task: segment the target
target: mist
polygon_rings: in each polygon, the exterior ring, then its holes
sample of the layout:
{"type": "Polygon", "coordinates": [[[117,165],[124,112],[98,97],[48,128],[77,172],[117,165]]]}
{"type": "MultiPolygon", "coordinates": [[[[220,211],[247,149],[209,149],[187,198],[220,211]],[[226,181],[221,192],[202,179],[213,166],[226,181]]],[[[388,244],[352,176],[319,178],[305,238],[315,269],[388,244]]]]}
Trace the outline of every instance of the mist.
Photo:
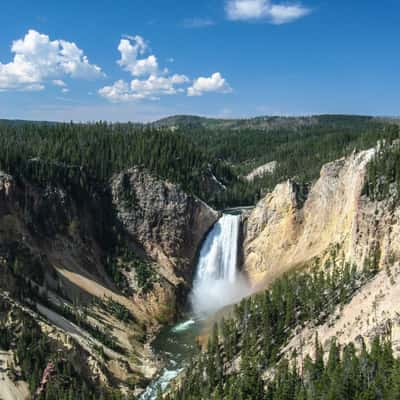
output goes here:
{"type": "Polygon", "coordinates": [[[240,222],[240,216],[236,215],[224,214],[209,233],[201,248],[196,274],[190,299],[192,309],[196,317],[200,318],[204,318],[214,313],[225,306],[238,302],[244,297],[251,293],[251,288],[243,274],[237,268],[237,260],[240,222]]]}

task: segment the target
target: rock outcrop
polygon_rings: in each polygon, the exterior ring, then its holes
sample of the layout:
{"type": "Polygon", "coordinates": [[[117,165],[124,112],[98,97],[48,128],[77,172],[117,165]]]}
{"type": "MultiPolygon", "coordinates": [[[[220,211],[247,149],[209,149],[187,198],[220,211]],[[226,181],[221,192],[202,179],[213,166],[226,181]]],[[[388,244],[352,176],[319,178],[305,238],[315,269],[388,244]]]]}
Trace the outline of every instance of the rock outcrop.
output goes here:
{"type": "MultiPolygon", "coordinates": [[[[380,269],[374,278],[356,291],[351,300],[336,307],[333,313],[321,324],[311,321],[297,327],[290,336],[287,344],[281,351],[281,355],[290,355],[295,351],[302,356],[314,356],[316,335],[327,352],[333,337],[341,347],[351,342],[359,345],[361,336],[368,345],[375,336],[390,333],[394,352],[400,355],[400,322],[397,304],[400,290],[400,206],[391,197],[381,201],[373,201],[363,194],[367,165],[375,153],[375,148],[327,164],[321,169],[320,178],[310,187],[305,200],[300,188],[294,181],[288,181],[276,186],[275,190],[260,201],[255,208],[245,218],[244,264],[243,268],[256,289],[263,289],[274,279],[286,272],[298,269],[307,269],[318,259],[321,266],[334,254],[336,262],[346,261],[362,269],[369,258],[379,263],[380,269]]],[[[265,379],[274,371],[267,370],[265,379]]]]}
{"type": "Polygon", "coordinates": [[[117,175],[111,180],[112,197],[118,218],[132,238],[154,261],[163,266],[164,272],[173,282],[177,282],[176,278],[184,278],[185,282],[190,282],[193,272],[192,267],[194,263],[198,249],[205,235],[218,218],[218,213],[200,200],[183,192],[177,185],[159,180],[149,174],[141,168],[135,167],[117,175]]]}
{"type": "Polygon", "coordinates": [[[372,250],[379,249],[382,265],[393,253],[400,254],[400,244],[398,240],[400,228],[400,209],[393,210],[387,202],[373,203],[362,194],[367,163],[374,155],[374,150],[351,154],[350,157],[326,164],[321,171],[320,178],[309,190],[306,200],[300,199],[298,186],[290,180],[277,186],[274,191],[261,200],[248,217],[245,224],[244,261],[244,268],[253,284],[262,285],[277,276],[293,268],[299,267],[315,257],[323,257],[333,245],[339,247],[342,255],[347,260],[360,266],[372,250]]]}
{"type": "Polygon", "coordinates": [[[272,161],[267,163],[256,168],[244,177],[247,181],[252,182],[257,178],[261,177],[268,174],[272,174],[276,169],[278,165],[277,161],[272,161]]]}

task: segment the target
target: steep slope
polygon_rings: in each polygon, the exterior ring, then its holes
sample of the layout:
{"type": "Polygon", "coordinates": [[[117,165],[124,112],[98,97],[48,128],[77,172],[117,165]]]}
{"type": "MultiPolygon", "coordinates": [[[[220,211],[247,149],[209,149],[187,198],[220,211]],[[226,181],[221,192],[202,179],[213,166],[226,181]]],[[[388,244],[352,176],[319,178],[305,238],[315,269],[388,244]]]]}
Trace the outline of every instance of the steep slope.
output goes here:
{"type": "MultiPolygon", "coordinates": [[[[161,325],[174,320],[184,305],[186,294],[191,283],[192,269],[198,246],[205,234],[218,218],[218,214],[198,199],[183,192],[178,186],[156,179],[143,169],[137,167],[113,176],[108,186],[90,188],[86,191],[47,184],[43,186],[0,173],[0,293],[6,309],[20,310],[25,318],[42,321],[41,329],[44,336],[55,329],[60,334],[54,340],[61,347],[69,341],[84,349],[83,363],[89,381],[131,393],[138,392],[144,384],[143,379],[149,378],[157,371],[157,365],[146,342],[161,325]]],[[[0,315],[0,326],[11,332],[13,324],[21,324],[13,317],[15,312],[6,311],[0,315]]],[[[35,370],[34,382],[39,372],[35,370]]]]}
{"type": "Polygon", "coordinates": [[[358,342],[362,337],[368,344],[375,336],[390,333],[394,351],[399,355],[400,331],[399,312],[397,306],[400,290],[399,266],[400,252],[400,208],[395,200],[395,192],[378,201],[373,201],[364,194],[367,166],[378,149],[371,149],[328,164],[322,168],[319,180],[311,187],[305,200],[299,198],[299,186],[290,181],[278,185],[274,191],[266,196],[246,218],[246,225],[244,249],[244,268],[255,287],[264,287],[286,272],[296,270],[307,270],[317,263],[331,264],[334,256],[334,265],[345,262],[349,265],[356,265],[359,271],[371,262],[381,269],[374,278],[364,286],[358,289],[351,300],[337,307],[322,325],[308,324],[293,335],[281,354],[289,354],[295,350],[299,354],[312,356],[315,349],[315,335],[319,338],[326,351],[334,337],[340,345],[358,342]]]}
{"type": "Polygon", "coordinates": [[[200,244],[205,234],[216,221],[218,214],[202,201],[185,193],[177,186],[168,182],[161,181],[149,175],[143,169],[135,167],[114,176],[111,183],[113,203],[119,219],[127,232],[135,242],[140,244],[147,255],[175,275],[175,285],[177,276],[184,278],[184,282],[191,282],[192,274],[192,267],[200,244]]]}
{"type": "Polygon", "coordinates": [[[359,345],[364,342],[369,346],[376,336],[390,336],[394,354],[400,357],[400,318],[398,306],[398,301],[400,297],[400,268],[398,263],[388,269],[380,271],[377,276],[356,292],[351,300],[344,305],[338,306],[325,322],[321,325],[309,324],[302,329],[298,329],[282,350],[282,354],[294,354],[295,350],[299,354],[313,356],[315,349],[315,336],[319,339],[323,348],[328,351],[333,337],[339,346],[343,347],[351,343],[359,345]]]}
{"type": "Polygon", "coordinates": [[[247,218],[244,248],[244,267],[253,283],[259,283],[305,263],[318,256],[323,257],[333,246],[339,246],[342,254],[346,260],[362,265],[363,260],[373,248],[380,247],[383,261],[390,256],[390,250],[398,255],[399,249],[396,239],[399,227],[393,219],[396,215],[389,209],[387,204],[377,204],[372,202],[362,194],[367,164],[374,154],[374,149],[354,154],[350,157],[327,164],[322,168],[320,177],[305,195],[294,181],[288,181],[277,186],[274,191],[261,200],[247,218]]]}

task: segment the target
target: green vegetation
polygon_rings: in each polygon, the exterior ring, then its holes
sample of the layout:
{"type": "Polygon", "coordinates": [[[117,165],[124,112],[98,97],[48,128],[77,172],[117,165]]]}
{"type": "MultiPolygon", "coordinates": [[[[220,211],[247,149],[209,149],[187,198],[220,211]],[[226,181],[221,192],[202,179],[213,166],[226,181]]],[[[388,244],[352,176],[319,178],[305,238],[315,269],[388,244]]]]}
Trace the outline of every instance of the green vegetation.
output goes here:
{"type": "MultiPolygon", "coordinates": [[[[67,233],[70,240],[94,236],[104,251],[103,265],[121,292],[131,296],[126,276],[136,280],[138,294],[147,294],[159,278],[151,261],[140,258],[125,242],[126,238],[114,214],[108,183],[112,175],[139,164],[158,177],[178,184],[187,192],[198,196],[215,207],[253,204],[266,192],[283,180],[291,178],[298,182],[300,202],[305,201],[310,183],[316,179],[323,164],[362,149],[373,147],[379,139],[382,144],[377,156],[369,163],[365,193],[373,199],[400,198],[400,162],[399,127],[383,120],[367,117],[321,116],[306,118],[264,118],[237,122],[183,118],[169,121],[165,128],[161,124],[150,126],[99,123],[93,124],[0,123],[0,170],[12,174],[19,185],[17,201],[29,228],[39,239],[42,235],[53,236],[59,232],[67,233]],[[250,183],[241,178],[253,169],[270,161],[278,161],[276,170],[250,183]],[[74,215],[68,215],[53,197],[65,191],[67,200],[80,205],[74,215]],[[49,196],[37,210],[30,192],[30,185],[38,185],[49,196]],[[97,214],[92,227],[83,217],[88,210],[97,214]]],[[[377,273],[381,255],[376,252],[367,259],[362,270],[337,260],[337,249],[333,249],[330,259],[323,265],[316,259],[312,270],[287,275],[273,283],[269,290],[242,301],[234,310],[233,315],[215,326],[206,351],[199,351],[184,375],[182,384],[169,398],[183,400],[205,399],[216,400],[277,400],[390,399],[398,399],[400,366],[390,351],[388,338],[376,339],[370,352],[364,346],[358,354],[352,345],[340,350],[333,342],[327,364],[323,359],[321,345],[316,341],[316,360],[306,359],[300,368],[282,357],[281,350],[297,327],[330,321],[339,306],[347,303],[356,291],[377,273]],[[264,387],[263,373],[270,368],[278,372],[269,384],[264,387]]],[[[77,369],[81,349],[75,348],[68,354],[58,351],[56,342],[42,333],[38,324],[25,314],[17,315],[17,326],[10,326],[5,317],[11,311],[0,301],[0,348],[14,350],[24,377],[33,391],[37,387],[45,367],[52,360],[57,371],[46,389],[46,399],[66,399],[119,398],[119,394],[109,393],[92,384],[81,369],[77,369]]],[[[50,303],[38,289],[44,282],[44,271],[50,271],[44,257],[32,254],[29,248],[17,242],[4,242],[0,248],[0,262],[12,297],[31,307],[30,300],[36,300],[50,307],[87,331],[103,345],[120,353],[124,351],[108,329],[97,326],[88,317],[85,307],[59,306],[50,303]]],[[[130,323],[134,318],[128,309],[111,299],[104,299],[104,307],[123,323],[130,323]]],[[[123,201],[134,207],[137,200],[125,176],[123,180],[123,201]]],[[[161,324],[169,321],[176,304],[167,304],[158,317],[161,324]]],[[[98,346],[97,351],[104,356],[104,346],[98,346]]]]}
{"type": "Polygon", "coordinates": [[[123,305],[115,301],[111,298],[105,297],[104,300],[105,309],[108,311],[118,319],[123,322],[130,322],[134,321],[134,318],[131,312],[123,305]]]}
{"type": "Polygon", "coordinates": [[[23,242],[11,241],[4,241],[0,246],[0,255],[6,262],[6,268],[16,277],[20,277],[26,279],[31,279],[38,284],[41,285],[44,279],[43,262],[44,262],[39,256],[32,254],[28,246],[26,246],[23,242]]]}
{"type": "Polygon", "coordinates": [[[122,125],[114,125],[103,123],[94,124],[53,124],[0,125],[0,147],[7,150],[0,153],[0,170],[10,173],[17,178],[44,185],[50,184],[64,187],[78,194],[95,188],[97,184],[106,182],[115,173],[136,165],[142,165],[159,177],[181,184],[184,190],[204,198],[212,195],[203,184],[205,177],[213,173],[226,183],[233,179],[230,169],[220,162],[198,149],[187,137],[168,131],[155,130],[128,124],[122,125]]]}
{"type": "Polygon", "coordinates": [[[399,142],[390,143],[390,141],[386,141],[380,144],[379,149],[374,157],[368,165],[366,182],[364,188],[364,193],[367,195],[373,200],[381,201],[390,197],[397,203],[400,199],[400,146],[399,142]]]}
{"type": "Polygon", "coordinates": [[[150,261],[139,258],[132,249],[120,239],[118,244],[115,247],[112,254],[108,255],[105,262],[106,269],[109,275],[116,284],[119,289],[126,294],[130,294],[130,290],[124,270],[126,273],[133,271],[140,292],[144,294],[151,290],[156,279],[156,275],[153,269],[152,263],[150,261]]]}
{"type": "Polygon", "coordinates": [[[118,258],[114,255],[108,255],[104,263],[105,267],[107,273],[111,278],[117,287],[125,294],[129,294],[129,285],[126,276],[123,274],[122,269],[118,261],[118,258]]]}
{"type": "Polygon", "coordinates": [[[399,137],[399,129],[397,125],[391,125],[383,120],[367,117],[345,116],[320,116],[309,119],[305,118],[280,119],[280,123],[269,122],[270,127],[262,129],[255,129],[250,125],[235,129],[217,128],[213,129],[195,128],[183,128],[177,131],[191,138],[205,152],[210,154],[217,159],[227,162],[237,175],[245,175],[256,167],[272,161],[278,161],[277,169],[271,174],[267,174],[250,183],[241,180],[233,181],[226,192],[221,192],[217,198],[217,204],[225,205],[253,204],[257,200],[266,192],[273,190],[276,184],[290,178],[295,178],[299,183],[306,184],[311,182],[318,178],[321,167],[326,163],[350,154],[355,150],[362,150],[375,146],[377,141],[384,139],[389,142],[399,137]]]}
{"type": "MultiPolygon", "coordinates": [[[[399,136],[397,127],[384,120],[368,117],[344,116],[320,116],[305,118],[261,118],[253,120],[233,121],[209,120],[193,123],[190,117],[181,119],[186,123],[177,125],[177,130],[172,130],[170,123],[147,126],[128,124],[108,124],[104,123],[86,124],[0,123],[0,147],[7,150],[0,154],[0,170],[10,173],[19,179],[46,185],[62,186],[79,198],[99,189],[115,173],[136,165],[142,165],[155,175],[179,184],[188,192],[195,194],[210,204],[219,207],[253,204],[267,191],[271,191],[278,182],[294,176],[300,183],[309,183],[317,177],[322,164],[358,150],[374,146],[379,139],[390,141],[399,136]],[[273,173],[257,179],[251,184],[237,177],[248,173],[254,168],[271,161],[278,161],[278,167],[273,173]],[[228,189],[217,188],[213,175],[228,189]]],[[[133,194],[128,191],[126,195],[130,200],[133,194]]]]}
{"type": "Polygon", "coordinates": [[[152,269],[151,264],[145,261],[136,258],[133,262],[133,267],[135,271],[136,275],[136,279],[138,283],[139,287],[144,294],[153,288],[154,276],[154,272],[152,269]]]}
{"type": "Polygon", "coordinates": [[[107,326],[103,329],[96,325],[89,322],[86,308],[73,306],[66,304],[59,306],[49,301],[43,296],[36,296],[36,299],[46,306],[88,332],[92,337],[96,339],[105,346],[121,354],[125,354],[125,350],[118,344],[118,339],[111,334],[111,329],[107,326]]]}
{"type": "MultiPolygon", "coordinates": [[[[215,325],[214,331],[209,340],[207,350],[198,354],[187,369],[180,387],[170,398],[182,400],[207,399],[241,400],[254,399],[269,399],[263,388],[262,373],[269,368],[275,368],[281,361],[281,349],[288,341],[294,328],[311,322],[318,325],[328,320],[338,305],[343,305],[349,301],[356,290],[363,285],[377,273],[378,255],[372,256],[360,272],[355,266],[337,261],[337,249],[333,249],[329,259],[322,267],[319,260],[315,260],[312,272],[297,272],[283,277],[274,282],[269,290],[244,300],[235,307],[234,316],[223,320],[219,325],[215,325]],[[230,366],[234,365],[240,354],[240,368],[230,370],[230,366]]],[[[313,399],[323,399],[320,397],[309,397],[313,399]]],[[[285,400],[293,397],[280,397],[285,400]]]]}
{"type": "Polygon", "coordinates": [[[373,400],[377,399],[394,400],[399,399],[400,387],[400,359],[396,359],[393,354],[390,338],[381,338],[377,337],[373,340],[370,352],[362,341],[361,350],[357,351],[353,342],[340,350],[334,339],[331,343],[327,360],[324,363],[324,353],[320,344],[316,341],[314,360],[307,356],[302,367],[284,360],[279,366],[276,375],[268,387],[264,396],[258,398],[268,400],[318,400],[322,399],[333,400],[373,400]]]}
{"type": "MultiPolygon", "coordinates": [[[[29,388],[32,394],[38,389],[45,369],[50,362],[54,365],[54,369],[49,379],[44,392],[37,396],[37,400],[68,400],[72,399],[85,400],[94,400],[99,398],[112,400],[122,399],[121,394],[117,392],[113,393],[92,383],[82,362],[82,350],[75,345],[68,351],[60,351],[57,343],[42,332],[40,326],[32,317],[17,309],[13,309],[13,324],[8,326],[2,326],[0,330],[7,335],[1,334],[0,349],[13,349],[15,364],[21,367],[23,379],[29,383],[29,388]]],[[[1,319],[5,318],[10,308],[4,300],[0,299],[0,315],[1,319]]]]}

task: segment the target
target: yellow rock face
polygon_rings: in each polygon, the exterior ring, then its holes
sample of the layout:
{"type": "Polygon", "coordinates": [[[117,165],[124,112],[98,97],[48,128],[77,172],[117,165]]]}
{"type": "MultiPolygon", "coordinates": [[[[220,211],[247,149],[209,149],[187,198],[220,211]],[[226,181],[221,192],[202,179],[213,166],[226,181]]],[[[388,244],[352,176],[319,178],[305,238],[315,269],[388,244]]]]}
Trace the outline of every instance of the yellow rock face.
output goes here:
{"type": "Polygon", "coordinates": [[[395,236],[400,231],[399,212],[391,210],[385,203],[372,203],[362,193],[368,161],[373,157],[374,150],[367,150],[325,165],[321,171],[320,177],[310,189],[306,200],[303,204],[299,199],[298,187],[294,182],[288,181],[277,186],[274,191],[261,200],[245,221],[244,268],[253,286],[263,286],[275,277],[316,257],[323,257],[331,247],[338,245],[341,257],[360,266],[373,247],[379,246],[382,254],[381,262],[400,249],[395,236]]]}

